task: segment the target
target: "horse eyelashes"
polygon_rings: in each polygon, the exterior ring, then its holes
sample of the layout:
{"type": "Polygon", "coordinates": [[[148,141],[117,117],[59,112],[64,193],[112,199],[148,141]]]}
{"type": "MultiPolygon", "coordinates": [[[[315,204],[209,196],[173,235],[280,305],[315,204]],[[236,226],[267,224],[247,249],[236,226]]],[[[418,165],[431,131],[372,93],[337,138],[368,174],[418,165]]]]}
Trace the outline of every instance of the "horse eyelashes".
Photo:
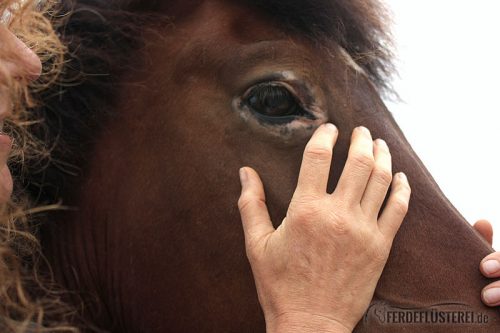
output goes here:
{"type": "Polygon", "coordinates": [[[249,89],[243,99],[243,105],[247,106],[254,115],[261,120],[271,123],[278,124],[288,123],[300,117],[305,117],[311,119],[316,119],[312,114],[305,110],[298,98],[286,87],[282,84],[275,82],[261,83],[249,89]]]}

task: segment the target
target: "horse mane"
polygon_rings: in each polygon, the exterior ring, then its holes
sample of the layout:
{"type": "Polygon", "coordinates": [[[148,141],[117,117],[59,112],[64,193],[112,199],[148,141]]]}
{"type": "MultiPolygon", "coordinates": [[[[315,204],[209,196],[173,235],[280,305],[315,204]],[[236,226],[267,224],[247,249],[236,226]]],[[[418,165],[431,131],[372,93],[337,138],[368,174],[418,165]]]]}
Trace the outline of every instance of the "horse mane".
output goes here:
{"type": "Polygon", "coordinates": [[[87,159],[96,141],[95,135],[103,128],[105,120],[119,115],[112,113],[112,106],[119,84],[119,74],[129,66],[133,66],[130,55],[141,44],[140,33],[144,18],[111,5],[106,1],[86,1],[67,0],[62,2],[60,20],[53,23],[67,49],[65,63],[57,83],[35,94],[35,99],[39,101],[39,106],[31,110],[31,116],[35,121],[30,130],[39,141],[44,142],[50,153],[45,158],[27,159],[21,164],[13,166],[13,173],[19,181],[17,185],[23,187],[29,194],[35,205],[54,203],[71,194],[83,177],[87,159]]]}
{"type": "Polygon", "coordinates": [[[265,0],[247,1],[264,10],[273,18],[278,20],[286,26],[289,30],[306,35],[317,41],[326,38],[334,41],[341,46],[364,71],[381,93],[390,89],[390,78],[395,69],[392,63],[392,41],[389,24],[390,20],[386,8],[377,0],[278,0],[269,1],[265,0]]]}

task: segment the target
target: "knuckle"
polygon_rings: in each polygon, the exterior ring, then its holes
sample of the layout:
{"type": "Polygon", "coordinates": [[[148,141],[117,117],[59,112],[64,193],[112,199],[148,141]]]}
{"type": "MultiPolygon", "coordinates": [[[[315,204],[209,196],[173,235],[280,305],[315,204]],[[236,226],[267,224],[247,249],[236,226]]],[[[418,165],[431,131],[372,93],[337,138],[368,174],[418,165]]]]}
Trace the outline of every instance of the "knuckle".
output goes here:
{"type": "Polygon", "coordinates": [[[258,241],[253,239],[247,242],[246,241],[245,252],[248,260],[252,267],[258,266],[262,259],[262,255],[259,246],[258,241]]]}
{"type": "Polygon", "coordinates": [[[393,208],[397,213],[399,215],[403,216],[407,214],[409,207],[409,201],[404,198],[400,196],[396,196],[393,202],[393,208]]]}
{"type": "Polygon", "coordinates": [[[411,196],[411,188],[408,186],[410,185],[400,185],[402,186],[398,187],[395,193],[395,198],[396,196],[397,200],[404,202],[405,202],[407,205],[409,201],[411,196]]]}
{"type": "Polygon", "coordinates": [[[346,235],[350,233],[350,224],[346,222],[347,221],[342,219],[340,220],[334,220],[331,224],[333,231],[336,235],[346,235]]]}
{"type": "Polygon", "coordinates": [[[358,153],[353,153],[350,157],[351,160],[354,165],[359,168],[364,169],[373,169],[375,164],[373,155],[363,152],[356,152],[358,153]]]}
{"type": "Polygon", "coordinates": [[[328,147],[319,145],[312,145],[305,148],[304,157],[312,160],[325,161],[330,161],[333,155],[332,151],[333,150],[328,147]]]}
{"type": "Polygon", "coordinates": [[[401,181],[401,178],[398,178],[399,181],[397,183],[396,190],[406,196],[410,196],[412,190],[410,184],[406,181],[401,181]]]}
{"type": "Polygon", "coordinates": [[[251,206],[254,206],[258,208],[262,208],[266,207],[266,204],[264,199],[251,196],[252,195],[247,195],[243,194],[239,199],[238,202],[238,206],[240,211],[245,211],[249,210],[251,206]]]}
{"type": "Polygon", "coordinates": [[[299,222],[306,223],[309,221],[318,219],[320,210],[316,208],[316,206],[309,202],[308,203],[304,203],[292,210],[292,214],[295,221],[299,222]]]}
{"type": "Polygon", "coordinates": [[[292,198],[292,202],[293,207],[297,207],[301,209],[302,210],[314,209],[316,203],[322,200],[322,198],[318,194],[310,192],[296,192],[292,198]]]}
{"type": "Polygon", "coordinates": [[[249,239],[246,243],[246,248],[245,246],[246,254],[246,255],[250,263],[252,264],[258,261],[259,258],[256,251],[254,242],[250,240],[249,239]]]}
{"type": "Polygon", "coordinates": [[[244,210],[250,205],[250,201],[251,199],[246,195],[241,195],[238,201],[238,206],[239,210],[243,211],[244,210]]]}
{"type": "Polygon", "coordinates": [[[408,197],[411,195],[412,190],[409,184],[405,184],[403,185],[402,186],[403,190],[408,197]]]}
{"type": "Polygon", "coordinates": [[[391,170],[388,169],[380,166],[376,166],[373,172],[373,176],[376,181],[384,185],[388,185],[392,182],[393,178],[391,170]]]}
{"type": "Polygon", "coordinates": [[[332,214],[331,212],[329,218],[330,222],[329,224],[331,228],[333,233],[336,235],[345,235],[350,233],[352,224],[348,222],[351,220],[347,217],[333,213],[332,214]]]}

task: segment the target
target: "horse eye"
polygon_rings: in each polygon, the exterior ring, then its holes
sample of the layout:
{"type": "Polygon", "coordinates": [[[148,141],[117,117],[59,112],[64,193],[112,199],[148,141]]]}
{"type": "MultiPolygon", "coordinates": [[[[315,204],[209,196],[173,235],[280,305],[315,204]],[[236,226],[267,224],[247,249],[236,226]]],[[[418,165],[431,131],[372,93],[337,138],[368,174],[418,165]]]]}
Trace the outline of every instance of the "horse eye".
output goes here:
{"type": "Polygon", "coordinates": [[[260,118],[268,122],[281,123],[287,123],[299,117],[304,116],[309,118],[313,117],[310,113],[304,110],[295,96],[283,85],[276,83],[263,83],[257,85],[250,89],[243,101],[250,109],[252,111],[260,118]]]}

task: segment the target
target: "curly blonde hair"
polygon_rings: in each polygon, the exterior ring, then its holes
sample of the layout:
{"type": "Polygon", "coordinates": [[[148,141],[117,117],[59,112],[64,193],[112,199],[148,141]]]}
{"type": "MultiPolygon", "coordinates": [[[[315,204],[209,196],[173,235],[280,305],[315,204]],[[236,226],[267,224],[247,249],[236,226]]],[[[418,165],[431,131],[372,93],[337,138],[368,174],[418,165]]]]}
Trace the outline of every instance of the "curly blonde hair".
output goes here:
{"type": "MultiPolygon", "coordinates": [[[[63,295],[54,285],[50,276],[42,276],[40,267],[45,265],[38,240],[36,226],[31,222],[34,215],[43,211],[63,208],[57,204],[34,207],[23,189],[15,186],[10,202],[0,205],[0,332],[79,332],[78,328],[73,325],[76,313],[62,301],[63,295]]],[[[50,154],[50,148],[31,134],[30,127],[43,120],[34,118],[29,109],[37,105],[32,93],[41,91],[55,83],[63,67],[65,50],[54,29],[52,19],[59,20],[56,2],[51,0],[47,1],[29,0],[5,0],[0,3],[3,24],[39,56],[43,64],[43,72],[41,78],[31,84],[26,80],[10,77],[9,72],[5,67],[5,59],[15,61],[16,54],[9,53],[9,49],[3,48],[0,53],[0,88],[9,93],[12,104],[12,115],[5,120],[4,131],[14,139],[12,152],[8,162],[13,170],[14,183],[17,184],[24,175],[23,164],[28,159],[47,158],[50,154]]]]}

